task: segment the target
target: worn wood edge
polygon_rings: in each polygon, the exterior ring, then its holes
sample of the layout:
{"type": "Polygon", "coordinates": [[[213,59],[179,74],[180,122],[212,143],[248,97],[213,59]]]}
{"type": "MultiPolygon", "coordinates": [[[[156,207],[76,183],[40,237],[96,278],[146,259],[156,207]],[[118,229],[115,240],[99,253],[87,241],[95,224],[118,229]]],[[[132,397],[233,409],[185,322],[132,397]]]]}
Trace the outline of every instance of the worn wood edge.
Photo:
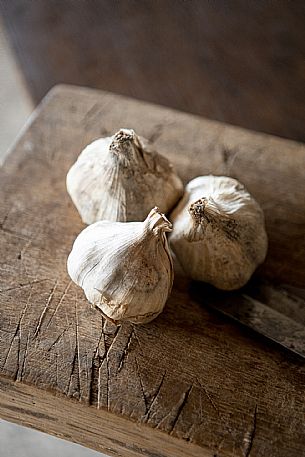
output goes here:
{"type": "MultiPolygon", "coordinates": [[[[36,121],[41,111],[48,102],[53,96],[53,89],[51,89],[43,100],[39,103],[26,120],[25,122],[18,132],[14,140],[8,149],[5,153],[4,160],[0,164],[0,170],[5,168],[13,152],[16,148],[18,144],[23,138],[23,137],[32,124],[36,121]]],[[[56,94],[57,90],[54,90],[54,94],[56,94]]],[[[58,86],[54,86],[55,89],[58,86]]]]}
{"type": "MultiPolygon", "coordinates": [[[[37,106],[33,113],[40,112],[45,105],[54,98],[63,94],[65,95],[69,92],[80,94],[93,96],[97,94],[101,96],[113,97],[115,99],[138,104],[142,106],[150,107],[164,111],[175,113],[175,115],[187,116],[215,127],[226,128],[237,134],[240,133],[250,135],[254,137],[270,139],[276,140],[282,143],[298,145],[300,147],[304,147],[305,143],[288,138],[258,130],[254,130],[230,123],[217,120],[200,115],[170,107],[169,106],[156,103],[118,93],[82,85],[60,83],[55,85],[49,90],[41,101],[37,106]]],[[[30,123],[25,126],[29,127],[30,123]]]]}
{"type": "Polygon", "coordinates": [[[50,392],[0,376],[0,415],[2,419],[41,431],[55,436],[113,456],[130,457],[142,456],[153,457],[207,457],[212,455],[212,451],[183,440],[178,439],[158,430],[145,425],[136,423],[124,418],[117,416],[110,412],[87,405],[72,399],[68,400],[62,396],[56,396],[50,392]]]}
{"type": "Polygon", "coordinates": [[[126,103],[135,103],[143,107],[152,107],[161,111],[187,117],[204,123],[212,128],[226,129],[235,135],[245,135],[250,137],[259,139],[263,138],[272,140],[282,145],[284,144],[296,147],[305,147],[304,143],[278,136],[259,131],[252,130],[235,125],[211,119],[198,115],[174,109],[167,106],[158,104],[112,92],[89,87],[70,84],[61,83],[53,86],[47,93],[31,114],[17,135],[15,140],[12,144],[7,152],[4,162],[0,166],[1,171],[6,172],[6,168],[10,167],[11,163],[18,163],[21,157],[15,157],[14,151],[17,147],[19,142],[23,140],[24,135],[45,109],[53,99],[63,98],[68,94],[74,93],[78,95],[94,97],[98,94],[99,97],[105,96],[119,102],[121,100],[126,103]]]}

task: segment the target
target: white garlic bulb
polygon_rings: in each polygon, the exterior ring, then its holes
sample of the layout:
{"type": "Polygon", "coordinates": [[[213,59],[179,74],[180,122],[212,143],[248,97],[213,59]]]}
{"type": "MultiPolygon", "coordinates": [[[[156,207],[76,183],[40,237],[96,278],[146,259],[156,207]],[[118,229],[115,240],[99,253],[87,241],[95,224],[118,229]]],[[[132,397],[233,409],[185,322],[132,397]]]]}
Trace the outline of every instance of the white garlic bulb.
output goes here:
{"type": "Polygon", "coordinates": [[[267,250],[267,237],[265,229],[263,212],[259,205],[238,181],[230,177],[218,176],[202,176],[196,178],[188,183],[184,197],[170,216],[174,228],[169,238],[171,248],[177,257],[187,275],[193,279],[209,283],[220,289],[229,290],[237,289],[243,286],[250,278],[257,266],[264,261],[267,250]]]}
{"type": "Polygon", "coordinates": [[[84,222],[90,224],[100,220],[123,221],[143,221],[151,208],[157,205],[164,214],[171,210],[183,194],[183,186],[181,181],[174,171],[168,160],[150,148],[148,141],[136,135],[132,129],[120,129],[114,136],[99,139],[88,145],[82,152],[67,174],[67,189],[84,222]]]}
{"type": "Polygon", "coordinates": [[[171,231],[171,224],[158,208],[152,209],[144,222],[130,222],[126,223],[106,221],[97,222],[89,226],[81,232],[75,241],[67,263],[68,272],[73,281],[82,287],[89,302],[98,307],[105,317],[117,324],[124,321],[129,321],[136,324],[149,322],[160,314],[170,293],[173,282],[173,268],[166,237],[165,232],[171,231]]]}

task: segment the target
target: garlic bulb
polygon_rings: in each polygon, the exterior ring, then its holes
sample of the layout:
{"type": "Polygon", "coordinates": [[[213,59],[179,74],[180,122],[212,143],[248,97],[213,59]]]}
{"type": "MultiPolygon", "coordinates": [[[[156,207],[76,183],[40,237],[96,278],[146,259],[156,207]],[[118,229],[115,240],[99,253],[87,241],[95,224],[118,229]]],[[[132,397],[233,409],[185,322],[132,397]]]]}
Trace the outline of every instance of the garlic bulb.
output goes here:
{"type": "Polygon", "coordinates": [[[67,263],[68,272],[73,281],[82,287],[89,302],[98,307],[105,317],[117,324],[123,321],[129,321],[136,324],[149,322],[160,314],[171,291],[173,280],[173,269],[165,232],[171,231],[171,224],[158,208],[152,209],[144,222],[131,222],[127,223],[104,221],[97,222],[89,226],[81,232],[75,241],[67,263]]]}
{"type": "Polygon", "coordinates": [[[84,222],[90,224],[100,220],[123,221],[143,221],[151,208],[157,205],[164,214],[171,210],[183,194],[183,186],[180,179],[173,170],[172,166],[167,159],[151,149],[147,141],[137,136],[132,129],[121,129],[114,136],[99,139],[88,145],[82,152],[67,174],[67,189],[84,222]]]}
{"type": "Polygon", "coordinates": [[[170,245],[186,273],[191,278],[209,283],[220,289],[229,290],[240,288],[247,282],[258,265],[264,261],[267,250],[267,237],[264,225],[264,215],[259,205],[238,181],[230,177],[218,176],[201,176],[187,183],[185,195],[173,212],[170,218],[174,228],[169,238],[170,245]]]}

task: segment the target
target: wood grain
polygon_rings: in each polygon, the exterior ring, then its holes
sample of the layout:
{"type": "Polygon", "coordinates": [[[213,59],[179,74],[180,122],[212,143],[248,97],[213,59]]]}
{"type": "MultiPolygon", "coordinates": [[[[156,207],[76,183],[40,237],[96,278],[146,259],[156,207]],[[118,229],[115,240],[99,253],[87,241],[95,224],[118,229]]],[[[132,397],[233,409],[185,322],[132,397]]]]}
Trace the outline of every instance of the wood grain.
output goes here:
{"type": "Polygon", "coordinates": [[[83,226],[65,190],[65,175],[84,145],[102,135],[110,134],[121,127],[132,127],[141,135],[151,139],[160,151],[171,159],[184,181],[203,173],[227,174],[241,180],[264,208],[270,244],[268,258],[248,287],[247,294],[296,318],[304,319],[305,242],[305,148],[301,144],[247,131],[108,93],[68,86],[57,86],[45,99],[34,115],[17,143],[0,175],[0,414],[3,418],[28,425],[116,456],[182,457],[187,456],[299,457],[305,455],[304,400],[305,375],[303,361],[210,310],[205,305],[209,300],[209,288],[192,284],[182,276],[177,266],[174,290],[163,312],[153,323],[141,326],[127,324],[117,328],[107,324],[97,310],[90,308],[81,290],[70,281],[66,271],[66,259],[74,239],[83,226]]]}
{"type": "Polygon", "coordinates": [[[99,88],[142,99],[260,131],[271,133],[305,142],[304,122],[305,114],[305,3],[301,0],[288,1],[282,0],[272,1],[218,0],[213,2],[198,0],[187,1],[177,0],[128,0],[120,1],[98,0],[0,0],[0,7],[10,40],[15,50],[30,91],[35,101],[39,101],[54,84],[63,82],[99,88]]]}

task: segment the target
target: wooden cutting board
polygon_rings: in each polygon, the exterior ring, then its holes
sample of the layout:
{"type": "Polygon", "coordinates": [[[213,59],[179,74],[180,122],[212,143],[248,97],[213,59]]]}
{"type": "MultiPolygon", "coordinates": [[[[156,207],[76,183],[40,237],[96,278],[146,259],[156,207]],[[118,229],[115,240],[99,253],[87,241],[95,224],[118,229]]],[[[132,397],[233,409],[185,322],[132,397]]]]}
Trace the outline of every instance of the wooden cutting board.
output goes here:
{"type": "Polygon", "coordinates": [[[267,259],[248,286],[247,294],[305,324],[305,147],[300,144],[226,125],[104,92],[69,86],[56,86],[37,109],[19,138],[0,174],[0,413],[3,419],[30,426],[115,456],[185,457],[190,456],[240,456],[299,457],[305,454],[305,376],[303,360],[205,307],[209,300],[209,288],[200,287],[200,298],[191,292],[197,288],[177,271],[174,289],[163,313],[151,323],[143,326],[124,325],[118,328],[106,324],[100,313],[88,305],[80,288],[71,283],[66,272],[66,259],[74,239],[84,226],[65,189],[65,178],[67,171],[85,145],[98,137],[111,134],[121,127],[130,127],[153,142],[158,150],[171,160],[184,181],[201,174],[225,174],[240,179],[264,208],[270,244],[267,259]]]}

